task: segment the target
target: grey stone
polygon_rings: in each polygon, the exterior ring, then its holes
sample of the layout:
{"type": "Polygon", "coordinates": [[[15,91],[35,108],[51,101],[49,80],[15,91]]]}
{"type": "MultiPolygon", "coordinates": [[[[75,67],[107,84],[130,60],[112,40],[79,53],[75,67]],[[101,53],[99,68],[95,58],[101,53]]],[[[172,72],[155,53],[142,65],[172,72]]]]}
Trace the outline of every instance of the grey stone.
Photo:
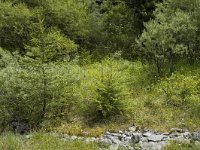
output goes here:
{"type": "Polygon", "coordinates": [[[162,140],[163,141],[169,141],[170,139],[170,137],[168,136],[164,136],[162,140]]]}
{"type": "Polygon", "coordinates": [[[170,133],[170,138],[175,138],[181,135],[179,134],[181,133],[172,133],[171,135],[170,133]]]}
{"type": "Polygon", "coordinates": [[[170,135],[170,133],[168,132],[164,132],[163,135],[170,135]]]}
{"type": "Polygon", "coordinates": [[[154,133],[148,132],[144,133],[143,134],[144,137],[148,137],[152,135],[154,133]]]}
{"type": "Polygon", "coordinates": [[[198,132],[196,132],[192,133],[192,139],[199,141],[200,141],[200,131],[198,132]]]}
{"type": "Polygon", "coordinates": [[[112,140],[112,143],[117,144],[118,144],[122,141],[117,140],[119,139],[114,138],[110,139],[112,140]]]}
{"type": "Polygon", "coordinates": [[[127,130],[124,134],[127,136],[132,136],[133,132],[129,131],[131,132],[127,132],[127,130]]]}
{"type": "Polygon", "coordinates": [[[152,135],[148,137],[149,142],[150,141],[157,142],[163,141],[162,140],[164,136],[162,135],[152,135]]]}
{"type": "Polygon", "coordinates": [[[107,131],[105,134],[106,135],[110,135],[111,133],[107,131]]]}
{"type": "Polygon", "coordinates": [[[176,132],[182,133],[183,131],[183,129],[177,128],[171,128],[170,132],[171,130],[171,133],[176,132]]]}
{"type": "Polygon", "coordinates": [[[148,137],[142,137],[141,141],[144,142],[148,142],[148,137]]]}
{"type": "Polygon", "coordinates": [[[119,133],[122,134],[123,134],[123,131],[119,130],[119,133]]]}
{"type": "Polygon", "coordinates": [[[121,135],[120,133],[111,133],[110,135],[118,137],[122,136],[121,135]]]}
{"type": "Polygon", "coordinates": [[[101,138],[99,141],[99,143],[107,144],[111,145],[112,143],[113,142],[109,139],[107,139],[101,138]]]}
{"type": "Polygon", "coordinates": [[[167,143],[165,142],[157,142],[159,143],[151,142],[147,142],[149,143],[145,142],[140,145],[142,149],[143,150],[162,150],[163,146],[167,145],[167,143]]]}
{"type": "Polygon", "coordinates": [[[76,140],[78,137],[74,135],[72,137],[71,135],[71,140],[76,140]]]}
{"type": "Polygon", "coordinates": [[[192,137],[191,133],[189,132],[185,132],[182,134],[184,138],[188,138],[188,139],[192,137]]]}
{"type": "Polygon", "coordinates": [[[127,136],[127,138],[126,138],[129,143],[133,142],[132,141],[132,136],[127,136]]]}
{"type": "Polygon", "coordinates": [[[119,146],[119,144],[112,144],[111,146],[110,144],[109,150],[118,150],[119,146]]]}
{"type": "Polygon", "coordinates": [[[132,143],[137,143],[141,140],[142,136],[140,133],[134,133],[132,136],[132,143]]]}

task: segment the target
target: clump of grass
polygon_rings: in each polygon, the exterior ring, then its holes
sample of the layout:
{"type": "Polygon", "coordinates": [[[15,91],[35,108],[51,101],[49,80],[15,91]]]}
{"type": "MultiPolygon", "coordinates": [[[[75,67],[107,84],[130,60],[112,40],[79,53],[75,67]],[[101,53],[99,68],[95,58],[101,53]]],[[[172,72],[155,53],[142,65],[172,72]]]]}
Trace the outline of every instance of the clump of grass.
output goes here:
{"type": "Polygon", "coordinates": [[[199,150],[200,149],[199,146],[195,145],[194,143],[186,144],[179,144],[174,141],[173,140],[170,144],[163,148],[163,150],[199,150]]]}
{"type": "Polygon", "coordinates": [[[98,149],[98,145],[95,143],[87,143],[79,140],[75,141],[64,141],[55,137],[50,136],[49,134],[41,133],[33,133],[33,137],[32,135],[28,140],[26,137],[20,135],[16,135],[9,133],[10,134],[5,134],[0,136],[0,149],[5,150],[78,150],[82,149],[87,150],[96,150],[98,149]]]}

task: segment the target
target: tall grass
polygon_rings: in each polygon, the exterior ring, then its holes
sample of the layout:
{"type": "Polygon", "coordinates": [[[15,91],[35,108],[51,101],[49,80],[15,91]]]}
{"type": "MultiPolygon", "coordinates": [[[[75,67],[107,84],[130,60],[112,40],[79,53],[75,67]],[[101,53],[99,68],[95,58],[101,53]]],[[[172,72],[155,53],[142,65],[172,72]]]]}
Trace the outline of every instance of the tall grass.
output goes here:
{"type": "Polygon", "coordinates": [[[26,136],[16,135],[15,135],[11,133],[7,133],[0,136],[0,149],[3,150],[96,150],[98,149],[98,145],[95,143],[88,143],[81,141],[64,141],[60,139],[53,137],[47,134],[41,133],[33,133],[33,135],[29,138],[24,137],[26,136]]]}

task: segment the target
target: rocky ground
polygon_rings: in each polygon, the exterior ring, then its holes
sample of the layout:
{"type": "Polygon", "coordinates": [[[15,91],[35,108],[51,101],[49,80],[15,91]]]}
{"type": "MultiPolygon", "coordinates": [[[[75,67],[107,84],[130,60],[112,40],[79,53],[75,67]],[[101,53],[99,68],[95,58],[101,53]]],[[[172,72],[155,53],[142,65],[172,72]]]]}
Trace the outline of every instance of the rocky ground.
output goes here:
{"type": "Polygon", "coordinates": [[[147,129],[143,131],[137,130],[136,126],[132,126],[126,131],[120,131],[116,133],[113,133],[107,132],[103,135],[100,137],[89,137],[87,138],[75,136],[71,136],[65,135],[66,134],[60,135],[55,133],[51,133],[52,136],[55,136],[60,138],[63,140],[85,140],[85,142],[99,142],[97,143],[108,145],[110,148],[110,150],[116,150],[120,147],[125,149],[134,150],[134,149],[141,150],[150,150],[148,149],[155,150],[160,150],[165,146],[171,141],[175,141],[180,144],[185,143],[190,143],[192,140],[197,146],[198,144],[200,148],[200,132],[192,132],[192,133],[187,130],[180,129],[176,128],[172,128],[170,132],[163,133],[157,132],[150,130],[147,129]]]}

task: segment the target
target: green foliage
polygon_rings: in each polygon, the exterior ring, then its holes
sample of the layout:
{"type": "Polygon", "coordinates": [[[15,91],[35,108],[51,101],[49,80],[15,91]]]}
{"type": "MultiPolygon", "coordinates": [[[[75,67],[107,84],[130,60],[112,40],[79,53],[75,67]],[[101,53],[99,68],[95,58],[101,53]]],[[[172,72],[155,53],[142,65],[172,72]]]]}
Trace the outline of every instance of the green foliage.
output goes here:
{"type": "Polygon", "coordinates": [[[46,5],[44,8],[45,22],[46,26],[49,27],[58,27],[62,32],[64,34],[68,36],[73,39],[78,40],[81,38],[83,38],[87,32],[87,30],[86,25],[88,16],[87,15],[87,9],[86,5],[83,1],[67,0],[61,0],[57,1],[53,0],[50,0],[46,5]]]}
{"type": "Polygon", "coordinates": [[[199,87],[200,83],[199,76],[188,76],[177,74],[173,74],[171,77],[165,80],[159,85],[161,89],[162,89],[166,96],[166,100],[163,102],[166,104],[171,106],[169,107],[177,107],[183,109],[187,109],[191,107],[198,106],[200,101],[199,94],[199,87]]]}
{"type": "Polygon", "coordinates": [[[126,97],[126,95],[122,95],[122,93],[120,90],[119,82],[118,84],[117,84],[113,82],[113,79],[103,79],[102,83],[99,86],[97,90],[97,95],[98,93],[97,99],[95,102],[97,106],[98,116],[100,118],[108,118],[113,117],[117,115],[123,115],[126,108],[128,108],[125,106],[129,104],[127,103],[125,103],[126,97]]]}
{"type": "Polygon", "coordinates": [[[61,34],[59,30],[53,28],[46,31],[46,30],[43,24],[43,22],[40,17],[38,21],[38,22],[33,25],[32,26],[31,28],[32,32],[30,33],[31,37],[30,41],[28,42],[27,43],[26,48],[28,52],[27,51],[27,56],[28,56],[42,63],[52,62],[53,61],[66,59],[69,53],[77,50],[77,45],[72,41],[68,38],[61,34]]]}
{"type": "Polygon", "coordinates": [[[127,6],[123,2],[119,3],[115,3],[117,4],[115,5],[112,4],[116,2],[110,1],[102,1],[104,2],[100,5],[94,4],[93,3],[89,5],[90,10],[89,17],[89,22],[88,24],[89,28],[89,32],[87,36],[85,45],[88,49],[92,48],[92,53],[94,56],[92,57],[99,57],[101,58],[109,54],[113,54],[116,52],[120,51],[122,54],[124,58],[131,58],[132,56],[131,49],[132,43],[134,40],[135,36],[135,32],[134,28],[132,24],[134,22],[133,18],[132,13],[127,6]]]}
{"type": "MultiPolygon", "coordinates": [[[[194,53],[196,51],[195,40],[197,36],[197,24],[195,19],[191,13],[181,9],[183,3],[176,3],[177,8],[172,9],[176,1],[167,1],[162,4],[158,5],[158,7],[155,12],[155,19],[150,21],[145,25],[146,29],[142,34],[138,41],[139,51],[141,58],[143,58],[149,62],[153,63],[156,66],[159,76],[163,76],[167,74],[171,74],[175,69],[175,65],[178,60],[186,58],[190,60],[198,56],[198,54],[194,53]]],[[[193,13],[197,10],[195,5],[185,5],[189,9],[193,9],[193,13]],[[194,6],[191,8],[189,7],[194,6]]],[[[184,2],[186,3],[190,0],[184,2]]]]}
{"type": "Polygon", "coordinates": [[[100,63],[95,64],[91,66],[93,68],[89,68],[88,72],[85,79],[84,83],[88,84],[81,87],[85,89],[84,87],[89,88],[88,91],[83,91],[86,92],[91,92],[84,96],[87,101],[89,102],[89,113],[90,117],[93,113],[95,115],[94,118],[99,119],[103,119],[114,118],[118,116],[126,115],[129,110],[130,112],[131,103],[133,103],[130,98],[131,96],[131,91],[129,86],[128,81],[131,78],[129,72],[132,66],[128,66],[128,62],[121,60],[119,61],[111,59],[106,59],[100,63]],[[90,80],[90,83],[86,82],[90,80]]]}
{"type": "Polygon", "coordinates": [[[31,11],[23,4],[21,4],[13,6],[11,2],[1,2],[0,0],[0,15],[1,13],[0,20],[0,47],[3,47],[9,50],[14,51],[18,49],[19,51],[23,52],[24,48],[24,42],[26,42],[29,38],[28,30],[29,26],[31,23],[31,19],[33,15],[31,11]]]}
{"type": "Polygon", "coordinates": [[[123,0],[125,1],[127,6],[130,7],[134,15],[135,23],[134,21],[135,26],[137,29],[138,31],[139,29],[138,33],[142,32],[142,31],[144,28],[143,24],[144,22],[148,22],[150,19],[154,18],[153,10],[154,11],[156,7],[156,4],[161,2],[164,0],[123,0]]]}
{"type": "Polygon", "coordinates": [[[75,90],[81,77],[79,73],[79,66],[71,65],[66,62],[58,64],[46,64],[42,65],[42,70],[45,69],[45,77],[39,66],[30,66],[30,60],[28,64],[21,61],[25,58],[18,57],[19,60],[16,59],[7,52],[1,50],[1,63],[2,68],[0,71],[1,94],[0,92],[1,114],[0,122],[2,125],[2,127],[9,126],[9,122],[16,120],[20,121],[25,120],[33,127],[38,125],[42,121],[46,118],[51,119],[56,119],[61,118],[65,120],[68,120],[70,116],[70,113],[76,114],[81,102],[78,103],[78,98],[77,98],[75,90]]]}

